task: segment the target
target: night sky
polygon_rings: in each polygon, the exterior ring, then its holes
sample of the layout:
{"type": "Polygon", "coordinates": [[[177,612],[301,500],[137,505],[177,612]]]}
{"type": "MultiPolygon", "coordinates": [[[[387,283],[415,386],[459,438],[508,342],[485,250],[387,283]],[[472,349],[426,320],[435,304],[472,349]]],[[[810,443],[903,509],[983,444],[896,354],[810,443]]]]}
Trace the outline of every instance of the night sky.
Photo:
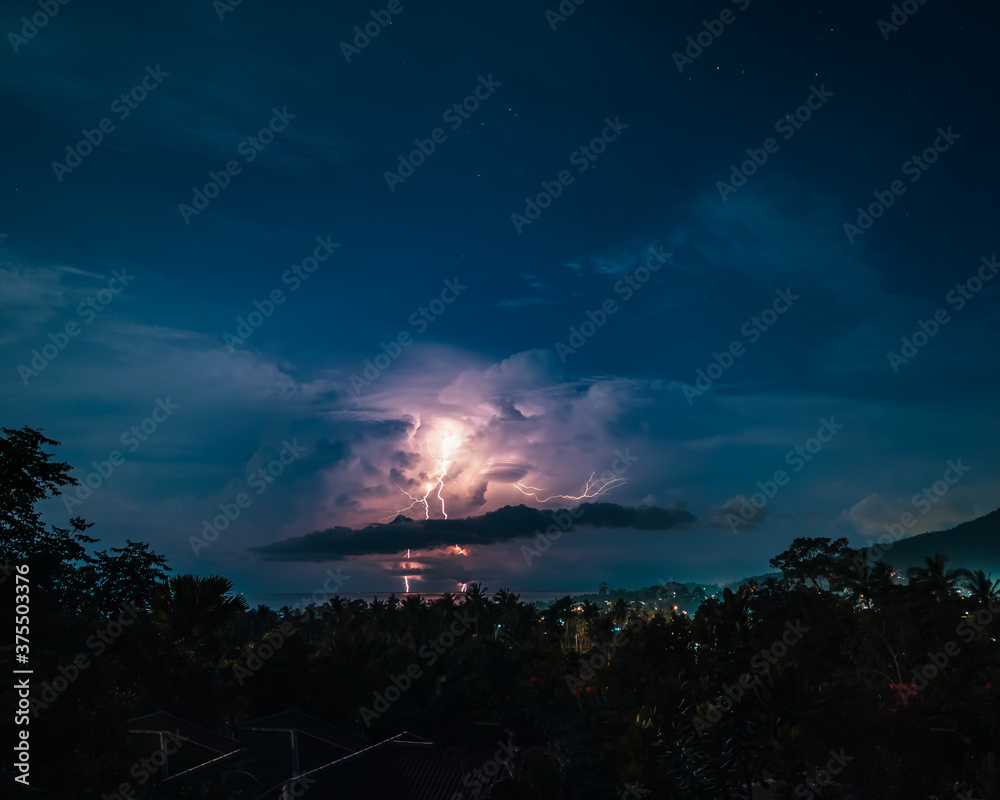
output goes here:
{"type": "Polygon", "coordinates": [[[911,512],[910,534],[950,527],[1000,506],[1000,460],[997,455],[997,82],[994,11],[973,1],[884,2],[512,3],[287,3],[17,3],[2,12],[3,166],[0,188],[0,360],[3,426],[41,428],[87,488],[48,503],[50,522],[83,515],[105,547],[147,541],[179,572],[224,573],[244,592],[310,592],[340,568],[346,591],[453,590],[470,581],[522,591],[645,586],[664,579],[719,581],[770,571],[766,562],[798,536],[846,536],[859,547],[911,512]],[[553,539],[542,553],[536,533],[552,525],[553,539]],[[568,498],[599,494],[595,507],[568,498]]]}

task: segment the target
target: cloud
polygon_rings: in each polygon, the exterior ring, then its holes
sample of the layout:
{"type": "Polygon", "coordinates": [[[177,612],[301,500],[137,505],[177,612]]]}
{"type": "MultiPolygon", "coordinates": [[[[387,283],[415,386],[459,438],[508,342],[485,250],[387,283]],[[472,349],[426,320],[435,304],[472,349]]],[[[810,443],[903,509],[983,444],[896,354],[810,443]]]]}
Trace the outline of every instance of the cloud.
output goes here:
{"type": "MultiPolygon", "coordinates": [[[[388,373],[350,408],[339,411],[337,436],[351,442],[355,456],[327,474],[328,499],[347,494],[362,505],[336,507],[321,499],[313,529],[342,525],[356,528],[379,520],[386,521],[398,514],[467,517],[524,501],[515,484],[524,481],[546,496],[580,494],[591,475],[604,481],[621,453],[631,452],[627,474],[622,475],[627,485],[637,480],[654,481],[657,462],[669,456],[635,450],[648,420],[648,384],[608,377],[569,381],[554,352],[540,349],[521,352],[495,363],[473,360],[457,351],[421,347],[419,369],[411,369],[412,361],[388,373]],[[356,441],[344,433],[366,421],[394,426],[383,441],[360,433],[356,441]],[[422,498],[441,478],[442,456],[448,453],[444,487],[428,496],[429,508],[410,505],[414,497],[422,498]]],[[[625,496],[626,484],[614,486],[614,501],[635,505],[650,493],[646,490],[625,496]]],[[[669,505],[676,497],[649,497],[651,505],[669,505]]]]}
{"type": "Polygon", "coordinates": [[[494,302],[494,307],[513,309],[531,306],[554,305],[559,302],[550,288],[546,285],[542,279],[532,273],[523,272],[519,275],[529,288],[549,296],[534,295],[508,299],[501,299],[494,302]]]}
{"type": "Polygon", "coordinates": [[[509,459],[499,459],[490,463],[480,474],[484,480],[494,480],[509,483],[514,483],[523,479],[532,468],[530,464],[524,463],[509,459]]]}
{"type": "Polygon", "coordinates": [[[456,545],[486,545],[531,537],[555,524],[560,530],[572,530],[582,527],[647,531],[664,531],[694,523],[696,518],[681,504],[671,509],[649,507],[626,507],[609,503],[586,503],[573,512],[532,508],[524,505],[506,506],[480,516],[461,519],[414,520],[400,517],[388,524],[369,525],[359,530],[341,526],[250,549],[269,560],[308,561],[340,560],[356,556],[397,554],[411,549],[423,551],[456,545]],[[567,514],[573,522],[566,527],[567,514]]]}
{"type": "MultiPolygon", "coordinates": [[[[639,242],[633,241],[624,246],[594,256],[589,259],[594,266],[594,273],[612,276],[621,275],[641,265],[648,257],[650,248],[656,249],[660,242],[651,239],[639,242]]],[[[573,265],[567,264],[571,268],[576,269],[573,265]]]]}
{"type": "MultiPolygon", "coordinates": [[[[911,496],[899,496],[891,497],[879,492],[869,494],[841,515],[841,519],[851,522],[860,534],[876,539],[888,532],[885,526],[900,523],[905,515],[913,522],[905,526],[908,536],[948,529],[992,510],[993,503],[980,501],[990,493],[986,486],[949,486],[947,495],[940,497],[927,488],[911,496]]],[[[996,490],[994,481],[993,496],[996,490]]]]}
{"type": "Polygon", "coordinates": [[[47,322],[57,330],[63,330],[67,322],[81,323],[82,316],[66,315],[66,319],[53,320],[61,310],[76,306],[107,285],[109,276],[62,264],[38,265],[0,259],[0,309],[3,313],[3,321],[0,325],[0,344],[4,345],[37,335],[47,322]]]}
{"type": "Polygon", "coordinates": [[[733,526],[730,514],[738,520],[737,527],[747,527],[754,528],[766,518],[768,509],[767,505],[758,508],[752,504],[746,495],[740,494],[728,500],[720,507],[710,510],[705,517],[704,524],[707,527],[731,529],[733,526]],[[747,519],[743,514],[748,507],[755,512],[747,519]]]}
{"type": "Polygon", "coordinates": [[[548,305],[552,305],[556,304],[556,300],[537,297],[523,297],[519,298],[498,300],[494,305],[498,308],[506,308],[513,309],[531,306],[548,305]]]}

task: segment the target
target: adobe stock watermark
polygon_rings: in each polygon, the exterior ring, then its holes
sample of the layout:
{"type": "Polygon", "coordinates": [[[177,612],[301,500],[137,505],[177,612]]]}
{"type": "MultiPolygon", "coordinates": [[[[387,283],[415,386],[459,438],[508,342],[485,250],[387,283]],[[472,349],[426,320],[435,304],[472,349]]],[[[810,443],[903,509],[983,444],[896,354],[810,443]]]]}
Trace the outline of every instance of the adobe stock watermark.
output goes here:
{"type": "MultiPolygon", "coordinates": [[[[961,654],[963,647],[955,640],[948,640],[941,649],[928,651],[927,656],[928,662],[922,666],[913,668],[911,675],[911,683],[903,685],[899,696],[906,704],[915,695],[927,688],[930,682],[947,669],[950,663],[961,654]]],[[[966,645],[970,644],[981,634],[985,633],[994,617],[1000,613],[1000,598],[992,597],[984,608],[979,609],[968,618],[962,620],[956,625],[955,633],[966,645]]]]}
{"type": "MultiPolygon", "coordinates": [[[[566,364],[567,356],[575,353],[606,324],[608,318],[618,312],[620,308],[612,296],[604,300],[596,311],[589,309],[585,312],[587,319],[575,326],[568,327],[569,335],[567,343],[560,341],[555,343],[554,348],[562,363],[566,364]]],[[[617,281],[613,287],[614,292],[622,297],[623,302],[630,300],[636,292],[649,281],[653,273],[659,270],[667,258],[672,257],[673,253],[664,253],[662,244],[658,249],[648,248],[649,254],[644,263],[617,281]]]]}
{"type": "MultiPolygon", "coordinates": [[[[539,557],[550,549],[553,543],[561,537],[562,533],[571,529],[583,513],[583,506],[579,504],[571,509],[565,509],[554,512],[552,516],[553,524],[548,526],[544,531],[535,531],[535,546],[522,545],[520,549],[526,565],[530,567],[533,559],[539,557]]],[[[619,479],[640,457],[630,455],[628,447],[623,453],[617,449],[614,453],[615,458],[610,469],[603,472],[599,479],[598,485],[619,479]]],[[[594,474],[581,488],[577,496],[583,499],[594,486],[594,474]]]]}
{"type": "MultiPolygon", "coordinates": [[[[72,490],[68,490],[62,494],[62,501],[68,513],[74,514],[73,508],[81,505],[110,478],[116,468],[125,463],[126,459],[120,450],[115,449],[109,452],[106,460],[91,462],[94,469],[72,490]]],[[[148,416],[122,433],[120,440],[123,446],[127,447],[129,453],[133,453],[159,429],[159,425],[166,421],[180,406],[171,402],[169,396],[164,399],[157,398],[153,408],[148,416]]]]}
{"type": "MultiPolygon", "coordinates": [[[[243,167],[236,159],[230,159],[221,171],[208,171],[209,181],[201,187],[192,189],[192,199],[190,204],[182,203],[178,204],[178,210],[185,224],[190,224],[191,218],[200,215],[214,199],[218,197],[224,189],[230,185],[234,177],[242,172],[243,167]]],[[[285,129],[298,115],[289,113],[285,105],[280,111],[276,107],[272,109],[272,115],[267,124],[239,144],[236,149],[238,155],[242,156],[245,165],[252,163],[263,150],[274,141],[276,135],[285,129]]]]}
{"type": "Polygon", "coordinates": [[[968,301],[970,301],[984,288],[985,284],[992,280],[1000,269],[1000,264],[997,260],[997,255],[993,254],[989,260],[986,256],[981,257],[981,265],[976,274],[971,276],[948,292],[946,296],[946,301],[954,305],[956,312],[963,310],[968,301]]]}
{"type": "Polygon", "coordinates": [[[823,794],[823,789],[831,785],[835,776],[839,775],[847,764],[855,759],[851,756],[846,755],[844,747],[838,751],[829,750],[830,758],[824,769],[817,768],[809,773],[802,782],[796,785],[793,792],[794,796],[806,800],[812,800],[818,794],[823,794]]]}
{"type": "Polygon", "coordinates": [[[897,31],[914,15],[919,11],[921,6],[925,4],[928,0],[905,0],[901,3],[894,3],[891,7],[892,13],[887,21],[881,18],[876,22],[879,32],[882,34],[884,42],[888,40],[890,34],[897,31]]]}
{"type": "Polygon", "coordinates": [[[810,629],[797,620],[794,624],[786,621],[786,629],[776,641],[768,648],[763,649],[751,659],[750,665],[755,675],[748,673],[742,674],[737,681],[726,687],[709,709],[706,714],[696,713],[693,725],[699,736],[722,719],[724,713],[731,711],[742,699],[745,694],[754,684],[762,685],[762,677],[783,659],[794,645],[798,643],[810,629]]]}
{"type": "MultiPolygon", "coordinates": [[[[907,188],[900,179],[891,182],[885,191],[874,190],[875,201],[869,204],[867,208],[857,207],[857,217],[854,224],[846,221],[842,226],[849,243],[853,244],[856,238],[867,232],[873,225],[894,203],[897,197],[904,195],[907,188]]],[[[947,152],[956,141],[961,138],[961,134],[954,133],[949,125],[947,129],[937,128],[938,135],[930,146],[924,149],[920,155],[915,155],[903,163],[901,170],[904,175],[910,178],[910,183],[916,183],[931,166],[937,162],[941,154],[947,152]]]]}
{"type": "MultiPolygon", "coordinates": [[[[946,468],[941,478],[912,496],[910,504],[924,516],[949,492],[951,486],[955,485],[971,470],[971,466],[963,465],[961,457],[953,461],[946,462],[946,468]]],[[[880,559],[898,541],[906,536],[908,530],[916,524],[918,518],[912,512],[903,512],[896,522],[884,523],[883,526],[888,533],[881,535],[877,542],[870,540],[864,556],[858,556],[856,564],[857,570],[861,570],[863,558],[880,559]]]]}
{"type": "MultiPolygon", "coordinates": [[[[727,513],[726,520],[734,535],[740,527],[751,523],[776,495],[780,489],[790,483],[790,475],[784,470],[776,470],[770,480],[756,482],[760,490],[747,497],[743,495],[739,496],[740,505],[739,516],[731,512],[727,513]]],[[[808,438],[802,445],[797,445],[786,453],[784,461],[795,473],[799,472],[843,429],[844,424],[836,423],[833,416],[819,419],[820,425],[814,437],[808,438]]]]}
{"type": "Polygon", "coordinates": [[[212,6],[216,13],[219,20],[223,22],[225,21],[225,15],[234,11],[236,7],[242,4],[243,0],[213,0],[212,6]]]}
{"type": "MultiPolygon", "coordinates": [[[[26,387],[32,377],[36,377],[67,348],[71,340],[81,333],[82,327],[74,319],[65,324],[62,329],[48,334],[49,342],[31,351],[31,358],[29,365],[19,364],[17,370],[26,387]]],[[[135,277],[123,270],[112,270],[111,277],[106,286],[77,305],[76,313],[83,321],[83,325],[88,325],[114,300],[135,277]]]]}
{"type": "MultiPolygon", "coordinates": [[[[402,354],[405,349],[414,343],[413,335],[405,329],[388,343],[380,343],[381,353],[364,360],[361,375],[354,373],[350,376],[351,387],[356,397],[382,375],[402,354]]],[[[432,299],[426,306],[421,306],[408,317],[408,322],[418,335],[427,330],[428,326],[442,315],[449,305],[454,302],[469,287],[458,282],[458,277],[444,280],[444,287],[437,298],[432,299]]]]}
{"type": "MultiPolygon", "coordinates": [[[[425,672],[420,662],[413,661],[403,673],[391,676],[389,683],[383,691],[376,691],[373,695],[372,707],[363,706],[358,709],[366,728],[370,728],[373,721],[379,719],[425,672]]],[[[420,647],[417,654],[426,667],[432,667],[446,651],[452,647],[475,623],[475,619],[463,607],[453,613],[454,619],[448,629],[428,641],[420,647]]]]}
{"type": "Polygon", "coordinates": [[[900,352],[888,351],[887,356],[888,362],[894,373],[898,373],[901,365],[909,363],[940,331],[943,326],[952,320],[945,308],[938,308],[932,318],[928,320],[918,320],[917,329],[911,335],[901,337],[901,343],[900,352]]]}
{"type": "MultiPolygon", "coordinates": [[[[748,350],[740,340],[733,340],[727,349],[721,353],[713,352],[712,357],[714,362],[703,368],[697,369],[694,387],[686,383],[672,382],[671,389],[680,384],[689,405],[693,405],[694,399],[701,396],[715,384],[748,350]]],[[[761,336],[773,327],[781,315],[787,312],[801,296],[792,293],[790,286],[775,291],[775,300],[758,315],[754,315],[740,327],[741,334],[748,339],[748,344],[755,344],[761,336]]]]}
{"type": "Polygon", "coordinates": [[[586,0],[562,0],[555,11],[551,9],[546,9],[544,13],[545,19],[549,24],[552,31],[555,31],[559,23],[565,22],[569,17],[573,15],[578,7],[583,4],[586,0]]]}
{"type": "Polygon", "coordinates": [[[345,41],[340,41],[340,49],[347,63],[351,63],[351,58],[359,54],[387,27],[392,24],[392,18],[404,10],[401,0],[390,0],[384,9],[370,11],[371,20],[365,22],[364,26],[355,26],[353,30],[354,34],[353,45],[345,41]]]}
{"type": "MultiPolygon", "coordinates": [[[[710,46],[721,36],[727,26],[735,22],[736,16],[730,8],[724,8],[720,13],[717,19],[707,20],[702,20],[703,30],[698,32],[695,37],[688,35],[684,41],[688,44],[683,54],[674,50],[672,56],[673,60],[678,69],[679,73],[683,73],[685,67],[691,64],[710,46]]],[[[733,4],[737,6],[740,11],[746,11],[750,4],[751,0],[730,0],[733,4]]]]}
{"type": "MultiPolygon", "coordinates": [[[[728,199],[728,195],[737,193],[758,170],[766,164],[770,156],[778,152],[781,146],[775,138],[769,137],[764,140],[760,148],[747,148],[746,153],[750,157],[739,165],[732,164],[728,183],[724,181],[716,181],[716,187],[725,203],[728,199]]],[[[835,93],[825,90],[825,83],[817,87],[811,85],[810,92],[805,101],[792,112],[787,113],[775,122],[774,131],[782,134],[785,141],[790,140],[812,117],[813,113],[821,109],[835,93]]]]}
{"type": "MultiPolygon", "coordinates": [[[[239,518],[243,511],[251,506],[254,500],[246,491],[238,493],[232,501],[218,504],[221,512],[210,521],[203,519],[203,529],[200,537],[190,536],[188,540],[196,556],[217,539],[221,532],[226,530],[239,518]]],[[[297,459],[307,452],[307,448],[298,446],[294,438],[292,442],[284,441],[282,450],[266,465],[258,469],[247,478],[248,487],[255,489],[255,494],[259,496],[297,459]]]]}
{"type": "MultiPolygon", "coordinates": [[[[87,650],[79,652],[68,665],[59,665],[58,670],[60,674],[52,679],[41,684],[41,689],[30,701],[31,714],[37,718],[42,710],[47,709],[79,678],[81,674],[93,664],[92,658],[99,658],[117,638],[123,634],[124,630],[135,622],[139,614],[139,608],[133,604],[127,604],[120,608],[117,620],[111,620],[98,632],[89,636],[85,643],[87,650]]],[[[24,679],[24,686],[15,686],[15,688],[26,688],[28,679],[24,679]]]]}
{"type": "MultiPolygon", "coordinates": [[[[542,211],[550,207],[553,201],[563,193],[565,187],[569,186],[576,180],[569,170],[561,170],[552,181],[541,181],[542,191],[533,198],[528,196],[524,198],[525,206],[523,215],[515,212],[509,216],[517,233],[521,234],[524,227],[529,226],[541,216],[542,211]]],[[[617,114],[613,121],[609,117],[604,118],[605,125],[600,134],[592,139],[589,143],[574,150],[569,157],[570,164],[576,167],[577,173],[583,173],[606,151],[608,144],[614,142],[629,125],[621,122],[617,114]]]]}
{"type": "MultiPolygon", "coordinates": [[[[153,751],[148,758],[144,758],[132,765],[128,774],[141,786],[145,786],[155,774],[159,772],[167,762],[168,757],[177,753],[180,748],[187,740],[182,737],[178,728],[174,732],[166,731],[161,732],[162,736],[163,747],[153,751]]],[[[132,800],[135,796],[135,787],[131,781],[122,782],[114,793],[101,795],[102,800],[132,800]]]]}
{"type": "Polygon", "coordinates": [[[26,16],[21,17],[22,26],[19,34],[12,31],[8,32],[7,37],[16,55],[20,48],[31,40],[59,13],[60,7],[68,4],[71,0],[40,0],[37,4],[40,10],[33,13],[30,19],[26,16]]]}
{"type": "Polygon", "coordinates": [[[468,794],[460,791],[452,794],[450,800],[468,800],[484,796],[480,793],[485,790],[506,766],[509,770],[510,760],[514,754],[512,739],[508,739],[507,743],[497,740],[498,747],[493,756],[477,769],[472,770],[464,775],[462,779],[462,785],[468,790],[468,794]]]}
{"type": "MultiPolygon", "coordinates": [[[[116,130],[115,121],[110,117],[103,117],[93,129],[82,129],[81,133],[83,138],[74,145],[67,145],[65,161],[53,161],[51,165],[57,181],[61,183],[66,175],[70,174],[103,143],[105,137],[116,130]]],[[[117,118],[119,122],[123,121],[171,74],[162,70],[158,63],[156,67],[146,66],[146,75],[128,91],[124,92],[111,103],[109,109],[117,118]]]]}
{"type": "MultiPolygon", "coordinates": [[[[296,632],[290,620],[286,618],[277,629],[264,635],[261,641],[251,653],[243,665],[235,664],[232,671],[240,687],[250,677],[264,666],[265,662],[272,658],[288,639],[296,632]]],[[[327,602],[351,576],[342,575],[339,567],[335,572],[331,569],[326,570],[327,578],[320,589],[302,597],[299,602],[306,607],[305,612],[295,620],[300,625],[310,622],[315,613],[309,605],[321,605],[327,602]]]]}
{"type": "MultiPolygon", "coordinates": [[[[439,145],[447,141],[448,135],[443,128],[438,127],[433,129],[427,139],[413,139],[416,148],[407,155],[400,154],[395,172],[387,169],[383,174],[390,192],[395,192],[397,185],[403,183],[414,174],[416,169],[423,165],[436,150],[439,145]]],[[[470,94],[460,102],[456,102],[442,113],[442,121],[448,125],[453,132],[458,130],[470,116],[503,84],[494,80],[491,73],[486,77],[478,76],[478,82],[470,94]]]]}
{"type": "MultiPolygon", "coordinates": [[[[943,326],[951,321],[951,317],[945,308],[939,307],[930,320],[918,320],[917,329],[909,336],[900,337],[900,352],[891,351],[887,352],[888,362],[894,373],[898,373],[901,365],[909,363],[940,331],[943,326]]],[[[989,261],[986,256],[981,257],[981,265],[976,273],[957,285],[946,294],[945,301],[955,306],[955,312],[960,311],[984,288],[985,284],[992,280],[1000,269],[995,253],[989,261]]]]}
{"type": "Polygon", "coordinates": [[[282,800],[289,800],[303,796],[316,782],[316,778],[310,778],[308,774],[303,774],[291,780],[285,781],[282,785],[282,800]]]}
{"type": "MultiPolygon", "coordinates": [[[[284,304],[287,298],[281,288],[275,288],[262,300],[253,301],[254,309],[245,316],[237,316],[234,334],[226,331],[222,337],[227,349],[230,354],[234,353],[236,345],[243,345],[263,323],[273,315],[277,307],[284,304]]],[[[317,246],[313,249],[312,254],[282,273],[280,280],[283,285],[291,286],[289,293],[296,291],[318,270],[319,264],[326,261],[341,244],[332,241],[332,236],[317,237],[317,246]]]]}

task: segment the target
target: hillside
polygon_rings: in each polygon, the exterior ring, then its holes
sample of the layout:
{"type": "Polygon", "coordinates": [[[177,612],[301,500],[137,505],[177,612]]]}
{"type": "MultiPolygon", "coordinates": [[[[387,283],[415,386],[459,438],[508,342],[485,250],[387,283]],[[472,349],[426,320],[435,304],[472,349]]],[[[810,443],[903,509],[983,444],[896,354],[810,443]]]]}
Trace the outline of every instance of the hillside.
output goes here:
{"type": "Polygon", "coordinates": [[[993,572],[994,576],[1000,576],[1000,508],[983,516],[961,524],[950,530],[929,532],[900,540],[884,552],[883,559],[897,570],[904,570],[913,566],[923,566],[925,556],[933,556],[936,551],[949,556],[949,569],[963,567],[972,570],[982,569],[987,573],[993,572]]]}

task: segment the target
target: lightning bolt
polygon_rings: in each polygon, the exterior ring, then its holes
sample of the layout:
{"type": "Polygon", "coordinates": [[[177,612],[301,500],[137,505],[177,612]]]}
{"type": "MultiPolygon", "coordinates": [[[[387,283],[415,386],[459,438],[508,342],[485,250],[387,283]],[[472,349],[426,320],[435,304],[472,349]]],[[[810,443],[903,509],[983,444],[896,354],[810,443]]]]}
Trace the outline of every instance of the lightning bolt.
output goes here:
{"type": "Polygon", "coordinates": [[[521,483],[512,484],[523,494],[534,498],[537,502],[544,503],[557,499],[580,501],[584,499],[596,497],[606,494],[610,490],[627,482],[625,479],[619,478],[599,479],[595,481],[594,477],[595,473],[592,473],[579,496],[563,495],[555,495],[544,498],[540,498],[537,493],[542,489],[521,483]]]}
{"type": "MultiPolygon", "coordinates": [[[[382,518],[380,522],[387,523],[416,508],[423,507],[425,520],[431,519],[431,507],[439,508],[442,518],[449,519],[444,494],[446,482],[454,479],[448,472],[452,467],[455,454],[462,444],[462,437],[452,432],[442,438],[438,447],[439,452],[434,458],[434,468],[428,472],[421,473],[424,478],[423,492],[411,492],[398,485],[397,489],[409,499],[409,504],[382,518]]],[[[579,502],[586,499],[602,496],[614,488],[627,483],[625,479],[616,477],[595,479],[595,473],[591,473],[579,496],[559,494],[542,498],[540,488],[521,483],[512,484],[518,491],[542,504],[555,500],[567,500],[579,502]]],[[[456,543],[452,548],[455,555],[468,556],[467,550],[456,543]]],[[[403,575],[405,592],[410,593],[409,575],[403,575]]],[[[408,548],[406,558],[412,557],[408,548]]],[[[403,562],[404,569],[409,569],[408,564],[403,562]]]]}
{"type": "MultiPolygon", "coordinates": [[[[408,505],[379,520],[384,523],[392,520],[417,506],[423,506],[425,513],[425,519],[430,519],[430,511],[433,494],[444,518],[448,519],[445,500],[441,493],[445,487],[445,481],[451,478],[448,472],[452,462],[452,455],[461,443],[461,437],[455,434],[444,437],[441,443],[441,451],[436,460],[436,469],[428,476],[429,480],[424,485],[424,494],[416,496],[397,485],[401,492],[412,502],[408,505]]],[[[457,543],[454,547],[456,555],[468,555],[457,543]]],[[[409,576],[404,576],[404,585],[406,593],[410,591],[409,576]]],[[[411,558],[409,548],[407,554],[407,559],[411,558]]]]}
{"type": "Polygon", "coordinates": [[[424,494],[416,496],[397,485],[401,492],[411,500],[410,504],[381,519],[383,523],[391,520],[417,506],[423,506],[425,513],[425,519],[430,519],[430,507],[434,500],[430,497],[433,494],[444,518],[448,518],[445,501],[442,495],[446,480],[452,477],[447,473],[451,465],[451,456],[462,441],[458,435],[450,435],[443,440],[441,446],[441,454],[437,457],[435,470],[428,476],[428,480],[424,486],[424,494]]]}

